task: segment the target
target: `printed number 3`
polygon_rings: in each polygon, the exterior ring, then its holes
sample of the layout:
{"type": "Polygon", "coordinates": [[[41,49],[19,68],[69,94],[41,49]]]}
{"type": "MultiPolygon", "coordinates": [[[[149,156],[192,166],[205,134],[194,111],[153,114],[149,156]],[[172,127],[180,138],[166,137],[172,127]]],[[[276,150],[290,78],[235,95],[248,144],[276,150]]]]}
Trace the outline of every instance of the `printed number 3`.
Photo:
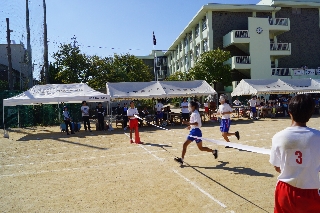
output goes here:
{"type": "Polygon", "coordinates": [[[296,161],[298,164],[302,164],[302,152],[301,151],[297,151],[296,150],[295,155],[297,155],[297,157],[296,161]]]}

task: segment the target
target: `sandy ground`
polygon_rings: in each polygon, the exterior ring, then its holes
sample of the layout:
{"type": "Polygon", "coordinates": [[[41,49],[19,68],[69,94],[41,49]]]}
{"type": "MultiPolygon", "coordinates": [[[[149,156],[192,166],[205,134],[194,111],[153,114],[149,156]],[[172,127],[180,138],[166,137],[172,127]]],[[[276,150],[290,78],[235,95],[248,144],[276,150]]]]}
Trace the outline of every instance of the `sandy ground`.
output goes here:
{"type": "MultiPolygon", "coordinates": [[[[273,195],[276,182],[277,174],[269,163],[269,156],[232,149],[227,149],[209,142],[203,142],[209,147],[219,149],[219,158],[215,160],[210,153],[200,152],[194,143],[190,145],[185,160],[188,164],[181,168],[172,158],[181,155],[182,144],[188,132],[183,126],[169,126],[173,131],[167,131],[151,127],[141,127],[141,138],[145,145],[130,144],[127,136],[122,129],[118,128],[111,132],[86,132],[82,130],[74,135],[69,136],[60,132],[58,127],[41,127],[22,129],[11,129],[10,134],[10,139],[5,139],[1,132],[0,141],[0,212],[6,212],[219,212],[273,212],[273,195]]],[[[269,118],[256,121],[248,120],[233,120],[231,131],[239,130],[241,135],[240,142],[231,137],[233,142],[260,147],[270,148],[272,135],[291,124],[288,118],[274,119],[269,118]]],[[[207,122],[202,129],[203,137],[222,140],[219,130],[219,123],[207,122]]],[[[320,129],[320,117],[313,117],[309,123],[310,127],[320,129]]]]}

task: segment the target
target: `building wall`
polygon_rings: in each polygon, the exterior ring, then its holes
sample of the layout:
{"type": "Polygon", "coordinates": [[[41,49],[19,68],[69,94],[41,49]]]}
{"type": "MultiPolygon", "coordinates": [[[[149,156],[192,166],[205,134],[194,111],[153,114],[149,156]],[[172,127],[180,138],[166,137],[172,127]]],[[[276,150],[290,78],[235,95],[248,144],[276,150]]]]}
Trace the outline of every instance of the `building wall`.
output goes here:
{"type": "Polygon", "coordinates": [[[301,14],[292,14],[292,8],[281,8],[281,10],[275,14],[277,18],[290,18],[290,31],[284,33],[278,36],[278,42],[291,42],[291,55],[280,59],[279,58],[278,67],[285,68],[298,68],[302,65],[306,65],[310,68],[315,68],[320,67],[320,38],[319,15],[319,9],[301,8],[301,14]]]}

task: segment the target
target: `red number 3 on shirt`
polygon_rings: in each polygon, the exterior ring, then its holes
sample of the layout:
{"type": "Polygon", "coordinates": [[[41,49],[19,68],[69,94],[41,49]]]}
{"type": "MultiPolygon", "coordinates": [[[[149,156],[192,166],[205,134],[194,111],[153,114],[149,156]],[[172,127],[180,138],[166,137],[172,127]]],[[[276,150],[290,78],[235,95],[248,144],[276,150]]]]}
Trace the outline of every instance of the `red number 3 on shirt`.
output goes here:
{"type": "Polygon", "coordinates": [[[300,151],[296,151],[295,154],[297,156],[296,161],[298,164],[302,164],[302,152],[300,151]]]}

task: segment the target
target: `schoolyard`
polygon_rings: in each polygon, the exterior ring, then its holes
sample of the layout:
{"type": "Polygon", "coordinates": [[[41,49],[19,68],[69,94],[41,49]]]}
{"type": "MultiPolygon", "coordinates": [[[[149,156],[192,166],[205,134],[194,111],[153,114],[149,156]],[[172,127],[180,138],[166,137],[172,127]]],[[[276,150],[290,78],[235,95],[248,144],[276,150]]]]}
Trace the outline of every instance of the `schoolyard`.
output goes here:
{"type": "MultiPolygon", "coordinates": [[[[182,167],[172,159],[176,156],[180,156],[183,143],[188,132],[185,126],[168,126],[172,131],[161,130],[155,127],[146,127],[140,128],[140,135],[144,145],[130,144],[127,132],[120,128],[110,132],[86,132],[82,129],[74,135],[69,136],[60,132],[59,127],[40,127],[20,129],[12,129],[9,133],[10,139],[3,138],[3,131],[0,137],[0,206],[1,212],[219,212],[273,212],[273,195],[276,182],[277,174],[269,163],[269,156],[235,149],[229,149],[204,141],[205,145],[219,150],[219,157],[215,160],[211,153],[200,152],[194,143],[190,145],[185,158],[186,165],[182,167]]],[[[232,132],[238,130],[241,136],[239,142],[233,136],[230,141],[253,146],[270,148],[272,135],[290,125],[290,118],[268,119],[258,120],[234,119],[231,128],[232,132]]],[[[203,137],[208,138],[222,140],[217,122],[205,122],[203,129],[203,137]]],[[[313,117],[309,123],[310,127],[320,129],[320,117],[313,117]]]]}

